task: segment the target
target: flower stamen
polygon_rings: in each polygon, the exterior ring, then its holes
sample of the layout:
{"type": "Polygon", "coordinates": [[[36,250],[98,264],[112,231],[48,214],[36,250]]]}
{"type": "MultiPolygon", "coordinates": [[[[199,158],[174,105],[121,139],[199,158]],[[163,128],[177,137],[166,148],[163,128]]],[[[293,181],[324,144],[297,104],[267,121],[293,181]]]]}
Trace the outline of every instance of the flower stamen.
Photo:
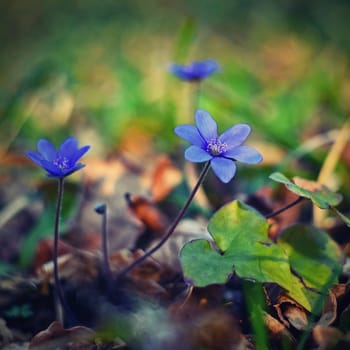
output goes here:
{"type": "Polygon", "coordinates": [[[63,157],[59,156],[53,162],[53,164],[59,168],[60,170],[64,170],[69,168],[70,167],[69,160],[67,157],[63,157]]]}
{"type": "Polygon", "coordinates": [[[206,151],[210,153],[213,156],[217,156],[221,155],[227,151],[228,150],[228,146],[225,142],[221,142],[219,139],[211,139],[207,144],[207,146],[206,151]]]}

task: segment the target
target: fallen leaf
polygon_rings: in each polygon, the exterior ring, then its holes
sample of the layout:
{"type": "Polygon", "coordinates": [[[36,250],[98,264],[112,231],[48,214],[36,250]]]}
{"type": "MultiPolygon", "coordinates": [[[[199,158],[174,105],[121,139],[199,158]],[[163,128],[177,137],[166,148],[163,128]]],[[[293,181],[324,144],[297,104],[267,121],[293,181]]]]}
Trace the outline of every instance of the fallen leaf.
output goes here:
{"type": "Polygon", "coordinates": [[[284,315],[288,320],[291,325],[298,330],[306,330],[308,325],[308,322],[307,315],[304,309],[294,305],[288,305],[290,306],[286,306],[284,311],[283,312],[284,315]]]}
{"type": "Polygon", "coordinates": [[[156,159],[155,167],[151,175],[151,179],[150,190],[152,198],[155,202],[159,202],[165,198],[181,181],[183,176],[181,171],[171,162],[168,156],[164,155],[156,159]]]}
{"type": "MultiPolygon", "coordinates": [[[[33,264],[35,270],[39,269],[43,265],[53,259],[53,239],[43,239],[38,243],[37,247],[33,264]]],[[[64,255],[69,253],[72,252],[73,248],[69,245],[65,243],[61,240],[59,240],[58,243],[58,256],[64,255]]]]}
{"type": "MultiPolygon", "coordinates": [[[[58,258],[58,266],[60,278],[69,281],[69,283],[76,285],[80,285],[85,283],[92,282],[96,281],[99,274],[99,270],[101,265],[101,259],[99,254],[86,251],[82,250],[75,249],[74,251],[68,254],[63,255],[58,258]]],[[[49,261],[37,269],[37,274],[39,278],[53,280],[53,262],[49,261]]]]}
{"type": "Polygon", "coordinates": [[[188,320],[186,327],[188,331],[191,344],[197,349],[225,350],[230,349],[246,349],[247,342],[241,333],[239,323],[226,311],[217,307],[217,309],[209,310],[197,315],[191,316],[192,320],[188,320]]]}
{"type": "Polygon", "coordinates": [[[51,323],[47,329],[40,332],[33,337],[31,341],[29,346],[29,350],[45,350],[49,349],[62,350],[91,350],[96,348],[94,340],[94,336],[95,334],[93,330],[89,328],[81,326],[76,326],[68,329],[64,329],[62,323],[55,321],[51,323]]]}
{"type": "Polygon", "coordinates": [[[287,339],[288,340],[290,344],[295,344],[295,339],[285,325],[275,318],[269,314],[268,313],[264,313],[264,320],[265,324],[267,327],[273,338],[279,340],[283,339],[287,339]]]}
{"type": "Polygon", "coordinates": [[[100,182],[101,186],[100,190],[102,195],[106,196],[110,196],[115,194],[117,182],[127,171],[127,169],[123,163],[117,158],[105,159],[95,158],[89,158],[84,162],[90,171],[85,172],[85,177],[86,185],[93,183],[100,182]]]}
{"type": "Polygon", "coordinates": [[[342,332],[336,328],[332,327],[328,327],[319,325],[316,325],[313,329],[312,334],[315,341],[319,346],[315,349],[320,350],[333,349],[339,342],[343,336],[342,332]]]}
{"type": "Polygon", "coordinates": [[[138,219],[145,225],[146,229],[151,230],[154,234],[159,235],[163,233],[168,224],[168,220],[165,216],[156,205],[155,203],[148,199],[144,197],[140,196],[133,196],[128,193],[125,196],[129,208],[135,216],[138,219]]]}
{"type": "Polygon", "coordinates": [[[331,290],[325,302],[321,317],[318,321],[317,324],[325,327],[330,326],[335,320],[337,316],[337,301],[336,296],[331,290]]]}
{"type": "Polygon", "coordinates": [[[280,319],[284,325],[288,327],[292,326],[298,330],[305,330],[308,325],[308,316],[305,310],[301,307],[292,299],[286,295],[280,294],[277,298],[277,302],[273,305],[280,319]]]}
{"type": "Polygon", "coordinates": [[[325,186],[314,181],[303,179],[299,177],[294,177],[292,181],[287,178],[283,173],[275,172],[268,177],[277,182],[281,183],[285,185],[287,189],[301,197],[304,197],[309,199],[318,207],[322,209],[328,209],[339,204],[342,200],[342,196],[338,193],[332,191],[325,186]]]}

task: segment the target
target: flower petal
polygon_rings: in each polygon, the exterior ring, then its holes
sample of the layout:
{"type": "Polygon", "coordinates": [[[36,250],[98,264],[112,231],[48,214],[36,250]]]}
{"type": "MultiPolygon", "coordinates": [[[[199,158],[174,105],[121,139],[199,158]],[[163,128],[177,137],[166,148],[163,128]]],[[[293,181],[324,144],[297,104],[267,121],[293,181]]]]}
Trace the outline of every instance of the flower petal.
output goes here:
{"type": "Polygon", "coordinates": [[[203,61],[195,61],[187,65],[171,64],[169,68],[169,71],[179,78],[186,81],[199,81],[205,78],[215,72],[220,68],[218,64],[215,60],[210,59],[203,61]]]}
{"type": "Polygon", "coordinates": [[[214,172],[219,179],[224,183],[228,183],[234,176],[236,172],[236,166],[234,161],[220,157],[214,157],[211,161],[211,165],[214,172]]]}
{"type": "Polygon", "coordinates": [[[76,156],[75,155],[78,149],[78,142],[76,138],[74,137],[69,137],[61,144],[58,151],[58,155],[62,157],[66,157],[73,165],[72,159],[76,156]]]}
{"type": "Polygon", "coordinates": [[[197,110],[195,114],[195,121],[198,129],[203,138],[207,141],[209,141],[218,137],[217,127],[217,123],[215,121],[208,112],[207,112],[203,110],[197,110]]]}
{"type": "Polygon", "coordinates": [[[64,176],[63,172],[60,168],[56,166],[51,162],[46,160],[42,160],[41,165],[47,172],[50,177],[62,177],[64,176]]]}
{"type": "Polygon", "coordinates": [[[178,64],[174,63],[170,65],[169,70],[169,71],[175,75],[179,78],[185,80],[189,80],[193,79],[192,74],[190,74],[185,70],[185,66],[178,64]]]}
{"type": "Polygon", "coordinates": [[[232,158],[238,161],[249,164],[255,164],[261,162],[263,158],[261,154],[253,148],[248,146],[240,146],[232,149],[226,152],[224,155],[226,157],[232,158]]]}
{"type": "Polygon", "coordinates": [[[198,130],[198,128],[193,125],[180,125],[175,128],[174,131],[176,135],[190,142],[190,143],[199,147],[205,147],[206,143],[202,136],[200,134],[198,130]]]}
{"type": "Polygon", "coordinates": [[[227,144],[229,149],[233,148],[240,145],[245,141],[249,134],[251,130],[250,126],[246,124],[237,124],[235,125],[224,132],[219,136],[219,140],[222,142],[227,144]]]}
{"type": "Polygon", "coordinates": [[[209,59],[208,60],[202,61],[198,61],[194,62],[190,65],[189,66],[194,74],[200,79],[204,78],[210,75],[215,72],[219,69],[219,65],[218,64],[215,60],[209,59]]]}
{"type": "Polygon", "coordinates": [[[52,143],[45,139],[40,139],[37,144],[37,148],[42,157],[47,160],[50,161],[54,160],[56,158],[57,154],[56,150],[52,143]]]}
{"type": "Polygon", "coordinates": [[[197,146],[191,146],[185,150],[185,157],[188,161],[195,162],[202,162],[210,160],[212,157],[211,155],[201,148],[197,146]]]}
{"type": "Polygon", "coordinates": [[[69,175],[76,171],[81,169],[85,167],[85,164],[80,163],[76,163],[73,167],[65,170],[63,170],[63,175],[64,177],[69,175]]]}
{"type": "Polygon", "coordinates": [[[84,146],[77,150],[73,157],[71,159],[72,164],[75,164],[86,152],[90,149],[90,145],[85,145],[87,146],[84,146]]]}
{"type": "Polygon", "coordinates": [[[34,162],[40,166],[42,166],[42,162],[43,158],[42,155],[36,152],[35,152],[28,150],[27,152],[26,150],[26,155],[34,162]]]}

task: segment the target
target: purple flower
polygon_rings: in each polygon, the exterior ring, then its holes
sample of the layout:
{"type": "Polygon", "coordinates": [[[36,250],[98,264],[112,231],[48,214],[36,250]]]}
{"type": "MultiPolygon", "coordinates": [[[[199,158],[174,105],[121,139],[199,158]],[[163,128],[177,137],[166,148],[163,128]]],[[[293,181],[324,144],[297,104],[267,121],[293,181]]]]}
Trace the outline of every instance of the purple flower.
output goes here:
{"type": "Polygon", "coordinates": [[[62,143],[57,152],[52,143],[45,139],[40,139],[37,144],[38,152],[28,151],[25,153],[31,160],[46,170],[49,177],[53,177],[60,178],[65,177],[78,170],[84,167],[86,165],[76,162],[89,150],[90,146],[88,145],[78,149],[78,143],[75,137],[68,138],[62,143]]]}
{"type": "Polygon", "coordinates": [[[219,70],[219,66],[217,62],[213,60],[209,59],[204,61],[195,61],[187,65],[172,64],[169,69],[171,73],[172,73],[179,78],[185,81],[199,81],[207,77],[213,73],[219,70]]]}
{"type": "Polygon", "coordinates": [[[259,163],[262,159],[261,154],[251,147],[243,145],[251,130],[250,126],[246,124],[236,124],[218,136],[217,124],[208,112],[202,110],[198,110],[195,114],[195,121],[197,126],[191,125],[181,125],[175,128],[174,132],[180,137],[188,141],[192,144],[185,152],[185,157],[188,161],[195,162],[201,162],[210,161],[213,171],[222,182],[227,183],[234,177],[236,170],[236,166],[235,161],[251,164],[259,163]]]}

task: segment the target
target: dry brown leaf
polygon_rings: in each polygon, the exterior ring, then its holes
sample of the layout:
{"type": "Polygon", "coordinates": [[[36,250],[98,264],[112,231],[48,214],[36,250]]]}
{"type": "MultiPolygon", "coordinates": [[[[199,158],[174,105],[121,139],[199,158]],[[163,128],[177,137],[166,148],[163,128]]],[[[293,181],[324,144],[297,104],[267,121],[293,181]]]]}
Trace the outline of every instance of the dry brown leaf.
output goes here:
{"type": "Polygon", "coordinates": [[[273,338],[279,340],[283,338],[288,339],[291,343],[295,344],[295,339],[286,327],[285,325],[269,314],[268,313],[264,313],[264,320],[267,327],[273,338]]]}
{"type": "Polygon", "coordinates": [[[293,177],[292,180],[296,185],[308,191],[313,192],[321,191],[327,187],[323,185],[322,184],[315,181],[309,180],[296,176],[297,177],[293,177]]]}
{"type": "Polygon", "coordinates": [[[153,155],[153,136],[149,133],[141,126],[135,123],[133,123],[123,132],[123,136],[119,143],[118,148],[120,152],[125,153],[129,157],[135,161],[138,162],[150,157],[153,155]]]}
{"type": "Polygon", "coordinates": [[[318,345],[317,350],[328,350],[332,349],[336,346],[343,336],[342,332],[336,328],[332,327],[327,327],[319,325],[316,325],[313,329],[312,334],[315,341],[318,345]]]}
{"type": "Polygon", "coordinates": [[[155,203],[142,196],[132,196],[127,193],[126,198],[128,205],[135,217],[141,221],[145,225],[146,229],[148,229],[157,236],[158,235],[163,234],[168,224],[168,220],[158,208],[155,203]]]}
{"type": "Polygon", "coordinates": [[[181,171],[172,163],[167,155],[164,155],[156,159],[155,167],[151,175],[151,180],[150,189],[151,195],[154,201],[158,202],[165,198],[181,181],[183,176],[181,171]]]}
{"type": "Polygon", "coordinates": [[[332,324],[335,320],[337,316],[337,301],[336,296],[331,290],[326,300],[323,310],[322,315],[317,324],[318,325],[326,327],[332,324]]]}
{"type": "Polygon", "coordinates": [[[301,307],[292,299],[285,295],[281,294],[277,297],[277,303],[274,304],[274,307],[280,319],[286,327],[292,326],[298,330],[305,330],[308,325],[308,317],[306,311],[301,307]]]}
{"type": "MultiPolygon", "coordinates": [[[[127,282],[129,290],[136,293],[157,298],[165,299],[169,297],[169,294],[165,287],[162,286],[162,280],[173,279],[176,274],[177,273],[160,264],[151,257],[150,257],[130,271],[127,282]]],[[[117,276],[120,271],[132,264],[135,260],[144,255],[144,251],[139,249],[132,253],[128,250],[124,249],[114,253],[111,255],[110,260],[112,272],[117,276]]]]}
{"type": "MultiPolygon", "coordinates": [[[[44,239],[39,242],[37,246],[33,264],[36,272],[36,270],[41,268],[41,266],[50,261],[53,259],[53,239],[44,239]]],[[[65,243],[61,240],[59,240],[58,243],[58,256],[64,255],[72,252],[73,248],[69,245],[65,243]]]]}
{"type": "Polygon", "coordinates": [[[307,316],[305,310],[304,310],[299,307],[292,305],[288,305],[290,306],[286,306],[285,310],[283,312],[284,315],[291,325],[298,330],[304,330],[306,329],[308,325],[308,321],[307,316]]]}
{"type": "MultiPolygon", "coordinates": [[[[272,218],[274,220],[269,220],[272,225],[269,231],[269,236],[274,239],[276,239],[278,235],[284,228],[288,227],[298,221],[300,214],[301,207],[298,205],[292,207],[276,216],[272,218]]],[[[280,192],[277,198],[275,199],[273,209],[275,211],[296,200],[298,196],[290,191],[289,191],[283,186],[280,187],[280,192]]]]}
{"type": "Polygon", "coordinates": [[[238,322],[226,311],[219,308],[217,309],[209,310],[198,315],[193,315],[192,322],[189,321],[187,326],[191,342],[195,349],[225,350],[244,349],[246,343],[245,339],[241,333],[238,322]]]}
{"type": "MultiPolygon", "coordinates": [[[[58,266],[60,278],[65,279],[70,283],[76,285],[80,285],[84,283],[92,282],[97,281],[101,263],[101,257],[96,253],[75,249],[74,252],[60,256],[58,259],[58,266]]],[[[37,275],[45,280],[49,279],[52,280],[53,278],[53,262],[51,261],[41,266],[37,271],[37,275]]]]}
{"type": "MultiPolygon", "coordinates": [[[[144,251],[139,249],[134,252],[132,252],[127,249],[123,249],[118,251],[111,254],[110,259],[111,269],[116,275],[125,268],[130,265],[136,260],[140,257],[144,255],[144,251]]],[[[157,261],[150,257],[130,271],[130,275],[134,278],[139,279],[149,279],[155,281],[159,281],[162,267],[157,261]]]]}
{"type": "Polygon", "coordinates": [[[117,181],[124,174],[129,171],[120,159],[114,158],[105,160],[98,158],[87,158],[84,162],[89,170],[84,173],[87,184],[92,183],[101,182],[101,186],[100,190],[102,196],[111,196],[115,194],[117,181]]]}
{"type": "Polygon", "coordinates": [[[33,337],[31,341],[29,346],[29,350],[45,350],[49,349],[62,350],[91,350],[95,348],[94,336],[95,334],[93,330],[89,328],[81,326],[73,327],[69,329],[64,329],[61,323],[57,321],[53,321],[47,329],[40,332],[33,337]]]}
{"type": "Polygon", "coordinates": [[[133,214],[136,219],[141,222],[143,226],[141,230],[139,230],[139,234],[134,245],[133,249],[141,249],[146,250],[152,243],[155,239],[160,238],[165,234],[168,224],[168,220],[158,208],[155,203],[143,197],[139,196],[131,196],[128,192],[125,196],[129,208],[133,214]]]}
{"type": "Polygon", "coordinates": [[[341,283],[334,285],[331,290],[333,294],[334,294],[337,299],[345,296],[350,290],[350,284],[348,283],[341,283]]]}

